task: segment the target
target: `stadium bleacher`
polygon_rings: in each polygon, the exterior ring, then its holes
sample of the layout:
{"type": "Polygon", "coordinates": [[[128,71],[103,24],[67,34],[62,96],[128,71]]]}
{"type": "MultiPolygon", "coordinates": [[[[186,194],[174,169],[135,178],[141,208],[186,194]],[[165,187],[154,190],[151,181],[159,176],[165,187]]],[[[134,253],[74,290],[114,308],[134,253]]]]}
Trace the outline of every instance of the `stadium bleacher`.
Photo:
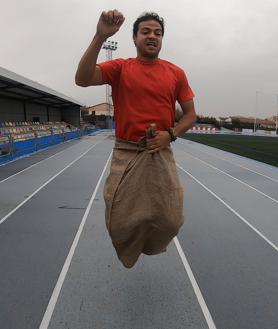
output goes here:
{"type": "Polygon", "coordinates": [[[23,141],[31,139],[38,137],[49,136],[56,134],[61,134],[65,132],[75,131],[78,129],[71,125],[64,122],[47,122],[43,123],[35,122],[0,122],[0,144],[8,143],[11,141],[15,142],[19,141],[23,141]]]}

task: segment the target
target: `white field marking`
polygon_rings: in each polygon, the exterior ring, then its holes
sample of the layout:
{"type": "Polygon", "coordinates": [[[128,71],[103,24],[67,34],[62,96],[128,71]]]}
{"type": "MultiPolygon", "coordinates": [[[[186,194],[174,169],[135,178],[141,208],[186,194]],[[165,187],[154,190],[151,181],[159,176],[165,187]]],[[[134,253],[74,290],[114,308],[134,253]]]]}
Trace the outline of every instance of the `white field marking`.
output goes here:
{"type": "MultiPolygon", "coordinates": [[[[278,180],[273,178],[269,176],[256,171],[246,167],[239,164],[234,163],[224,158],[220,157],[216,155],[212,155],[209,153],[202,150],[197,150],[203,153],[212,157],[214,157],[227,162],[235,166],[237,166],[261,176],[266,178],[272,181],[277,182],[278,182],[278,180]]],[[[183,145],[187,145],[186,144],[179,142],[179,144],[183,145]]],[[[219,150],[218,148],[217,150],[219,150]]],[[[234,153],[233,155],[235,155],[234,153]]]]}
{"type": "Polygon", "coordinates": [[[278,204],[278,200],[275,199],[250,185],[244,182],[222,170],[210,164],[203,160],[199,159],[199,158],[194,156],[187,152],[182,150],[182,152],[186,153],[186,154],[195,159],[216,170],[231,178],[248,187],[252,189],[258,193],[269,199],[278,204]]]}
{"type": "Polygon", "coordinates": [[[81,235],[88,216],[90,211],[97,192],[109,162],[112,155],[112,150],[107,161],[93,193],[85,212],[71,247],[68,255],[61,271],[57,282],[53,291],[47,307],[45,312],[41,323],[39,329],[47,329],[49,325],[52,315],[60,293],[62,287],[65,279],[72,260],[73,256],[81,235]]]}
{"type": "MultiPolygon", "coordinates": [[[[1,183],[2,183],[15,176],[25,171],[26,171],[31,168],[36,166],[37,165],[42,163],[66,151],[75,146],[77,145],[75,144],[57,153],[53,154],[53,155],[42,160],[33,164],[18,172],[6,178],[1,181],[0,182],[1,183]]],[[[29,155],[30,157],[35,154],[36,154],[40,151],[33,153],[29,155]]],[[[49,148],[44,148],[43,150],[39,150],[42,151],[47,149],[49,148]]]]}
{"type": "Polygon", "coordinates": [[[208,325],[209,329],[216,329],[216,326],[211,315],[204,299],[201,292],[193,273],[188,262],[181,246],[177,238],[175,236],[174,240],[177,250],[181,259],[190,281],[200,306],[203,313],[206,321],[208,325]]]}
{"type": "Polygon", "coordinates": [[[22,202],[18,205],[10,212],[0,220],[0,225],[9,217],[15,212],[22,206],[27,202],[37,193],[43,188],[47,185],[59,175],[67,169],[72,165],[86,154],[100,142],[97,142],[85,152],[78,157],[56,174],[53,176],[36,190],[30,195],[22,202]]]}
{"type": "MultiPolygon", "coordinates": [[[[1,183],[2,183],[11,178],[33,167],[58,155],[76,146],[76,144],[73,145],[51,156],[36,163],[35,163],[28,167],[6,178],[1,181],[0,182],[1,183]]],[[[45,148],[36,152],[29,154],[28,157],[30,157],[33,155],[48,149],[52,147],[52,146],[45,148]]],[[[65,141],[64,143],[67,143],[76,139],[72,139],[72,140],[65,141]]],[[[23,156],[14,160],[18,160],[20,159],[25,156],[23,156]]],[[[6,163],[5,164],[11,163],[13,161],[6,163]]],[[[62,144],[57,144],[60,145],[62,144]]],[[[57,146],[56,144],[55,146],[57,146]]]]}
{"type": "Polygon", "coordinates": [[[233,213],[247,225],[253,230],[262,238],[272,247],[277,251],[278,251],[278,247],[265,236],[251,224],[242,216],[235,210],[230,206],[223,200],[207,187],[191,174],[178,164],[176,166],[188,175],[199,184],[206,190],[211,194],[218,200],[233,213]]]}

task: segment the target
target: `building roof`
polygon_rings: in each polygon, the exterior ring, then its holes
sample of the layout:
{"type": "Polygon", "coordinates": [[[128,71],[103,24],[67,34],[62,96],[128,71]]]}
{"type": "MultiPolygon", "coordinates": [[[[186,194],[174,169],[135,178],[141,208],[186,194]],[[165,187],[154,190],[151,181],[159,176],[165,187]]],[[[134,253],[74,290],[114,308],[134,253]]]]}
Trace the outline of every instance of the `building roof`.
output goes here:
{"type": "MultiPolygon", "coordinates": [[[[97,111],[108,110],[109,108],[109,104],[105,102],[104,103],[100,103],[89,107],[90,110],[97,111]]],[[[112,111],[114,107],[113,104],[110,104],[112,111]]]]}
{"type": "MultiPolygon", "coordinates": [[[[81,109],[83,113],[84,112],[91,113],[91,112],[100,113],[108,113],[109,109],[109,104],[107,103],[100,103],[95,105],[87,107],[84,107],[81,109]]],[[[114,108],[113,104],[110,104],[110,109],[113,114],[114,108]]]]}
{"type": "Polygon", "coordinates": [[[48,106],[59,108],[66,108],[75,106],[83,106],[80,102],[73,99],[58,92],[29,79],[17,74],[2,67],[0,67],[0,97],[2,96],[23,101],[28,101],[48,106]]]}

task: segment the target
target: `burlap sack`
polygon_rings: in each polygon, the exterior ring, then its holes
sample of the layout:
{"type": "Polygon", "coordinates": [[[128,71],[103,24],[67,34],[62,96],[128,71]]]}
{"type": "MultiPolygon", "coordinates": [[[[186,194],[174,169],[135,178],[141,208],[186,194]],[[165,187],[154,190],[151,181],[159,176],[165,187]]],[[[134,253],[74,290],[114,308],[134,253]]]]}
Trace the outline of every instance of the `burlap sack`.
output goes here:
{"type": "Polygon", "coordinates": [[[153,154],[149,154],[144,147],[137,146],[138,144],[116,141],[112,159],[110,173],[106,181],[104,189],[104,197],[106,205],[105,215],[107,228],[118,256],[125,267],[132,267],[138,259],[141,253],[152,255],[160,253],[165,251],[167,246],[170,242],[177,234],[179,229],[184,222],[183,213],[183,191],[178,179],[176,167],[171,148],[169,147],[153,154]]]}

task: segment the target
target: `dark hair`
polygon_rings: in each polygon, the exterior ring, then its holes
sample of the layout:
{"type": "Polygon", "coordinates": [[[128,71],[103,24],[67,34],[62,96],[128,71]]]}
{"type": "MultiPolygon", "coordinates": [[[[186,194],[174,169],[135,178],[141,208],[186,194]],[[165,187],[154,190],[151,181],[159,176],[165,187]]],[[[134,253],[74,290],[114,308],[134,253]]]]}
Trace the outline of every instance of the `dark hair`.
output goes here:
{"type": "Polygon", "coordinates": [[[136,20],[133,25],[133,36],[136,36],[138,31],[139,24],[144,21],[154,20],[158,22],[160,25],[162,29],[162,37],[164,34],[164,19],[157,14],[158,13],[152,12],[145,12],[139,16],[136,20]]]}

